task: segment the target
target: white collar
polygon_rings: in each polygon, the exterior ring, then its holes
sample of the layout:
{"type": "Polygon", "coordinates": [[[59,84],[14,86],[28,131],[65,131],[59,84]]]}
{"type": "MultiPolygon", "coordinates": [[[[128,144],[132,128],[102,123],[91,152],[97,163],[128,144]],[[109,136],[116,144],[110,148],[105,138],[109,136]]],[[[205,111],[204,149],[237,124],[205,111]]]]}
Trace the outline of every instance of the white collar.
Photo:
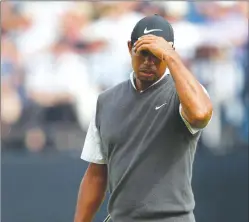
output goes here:
{"type": "MultiPolygon", "coordinates": [[[[142,91],[139,92],[141,93],[143,92],[152,86],[158,83],[166,76],[170,74],[168,69],[167,68],[165,73],[161,78],[151,85],[146,89],[142,91]]],[[[137,90],[136,85],[135,87],[134,76],[134,72],[133,70],[130,74],[130,80],[133,87],[133,88],[137,90]]]]}

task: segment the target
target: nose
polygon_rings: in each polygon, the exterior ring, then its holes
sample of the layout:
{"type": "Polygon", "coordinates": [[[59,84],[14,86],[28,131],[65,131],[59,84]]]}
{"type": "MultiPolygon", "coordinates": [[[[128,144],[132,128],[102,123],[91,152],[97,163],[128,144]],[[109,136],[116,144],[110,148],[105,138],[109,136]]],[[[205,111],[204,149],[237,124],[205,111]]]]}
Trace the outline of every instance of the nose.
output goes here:
{"type": "Polygon", "coordinates": [[[148,55],[144,57],[144,63],[146,64],[150,64],[148,65],[152,64],[155,64],[155,59],[152,55],[148,55]]]}

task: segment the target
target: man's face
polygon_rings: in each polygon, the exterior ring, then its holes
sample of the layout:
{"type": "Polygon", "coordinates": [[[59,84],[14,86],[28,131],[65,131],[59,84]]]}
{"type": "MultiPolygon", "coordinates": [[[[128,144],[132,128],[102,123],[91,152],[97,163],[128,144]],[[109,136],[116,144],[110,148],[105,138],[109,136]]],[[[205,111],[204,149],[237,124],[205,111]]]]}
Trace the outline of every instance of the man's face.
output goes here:
{"type": "Polygon", "coordinates": [[[164,74],[166,70],[167,67],[165,62],[163,62],[148,51],[135,52],[132,44],[129,40],[128,45],[128,46],[132,61],[132,66],[135,73],[136,78],[144,82],[154,82],[161,78],[164,74]]]}

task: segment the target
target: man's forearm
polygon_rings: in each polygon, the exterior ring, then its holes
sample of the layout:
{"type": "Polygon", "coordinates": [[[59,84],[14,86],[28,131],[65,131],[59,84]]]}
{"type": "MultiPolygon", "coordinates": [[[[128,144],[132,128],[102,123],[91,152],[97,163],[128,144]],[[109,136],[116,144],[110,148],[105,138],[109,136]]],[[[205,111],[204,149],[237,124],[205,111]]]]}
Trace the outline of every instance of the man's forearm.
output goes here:
{"type": "Polygon", "coordinates": [[[103,177],[93,176],[91,172],[91,169],[88,168],[88,170],[85,175],[81,182],[78,195],[78,199],[76,209],[75,215],[74,222],[91,222],[93,219],[96,213],[103,201],[105,197],[106,189],[106,181],[107,183],[106,177],[103,177]]]}
{"type": "Polygon", "coordinates": [[[167,65],[174,80],[177,92],[182,106],[184,116],[192,126],[199,127],[204,127],[210,119],[212,114],[212,105],[210,99],[194,76],[185,66],[176,52],[173,56],[167,56],[166,61],[167,61],[167,65]]]}

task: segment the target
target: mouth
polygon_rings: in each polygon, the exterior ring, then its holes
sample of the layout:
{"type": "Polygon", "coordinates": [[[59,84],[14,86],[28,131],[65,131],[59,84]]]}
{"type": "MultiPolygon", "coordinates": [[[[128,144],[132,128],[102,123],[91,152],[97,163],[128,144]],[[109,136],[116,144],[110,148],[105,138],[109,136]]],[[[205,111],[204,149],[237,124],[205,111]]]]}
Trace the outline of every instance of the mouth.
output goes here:
{"type": "Polygon", "coordinates": [[[156,75],[156,72],[154,70],[146,69],[141,69],[140,72],[142,75],[148,76],[152,76],[156,75]]]}

